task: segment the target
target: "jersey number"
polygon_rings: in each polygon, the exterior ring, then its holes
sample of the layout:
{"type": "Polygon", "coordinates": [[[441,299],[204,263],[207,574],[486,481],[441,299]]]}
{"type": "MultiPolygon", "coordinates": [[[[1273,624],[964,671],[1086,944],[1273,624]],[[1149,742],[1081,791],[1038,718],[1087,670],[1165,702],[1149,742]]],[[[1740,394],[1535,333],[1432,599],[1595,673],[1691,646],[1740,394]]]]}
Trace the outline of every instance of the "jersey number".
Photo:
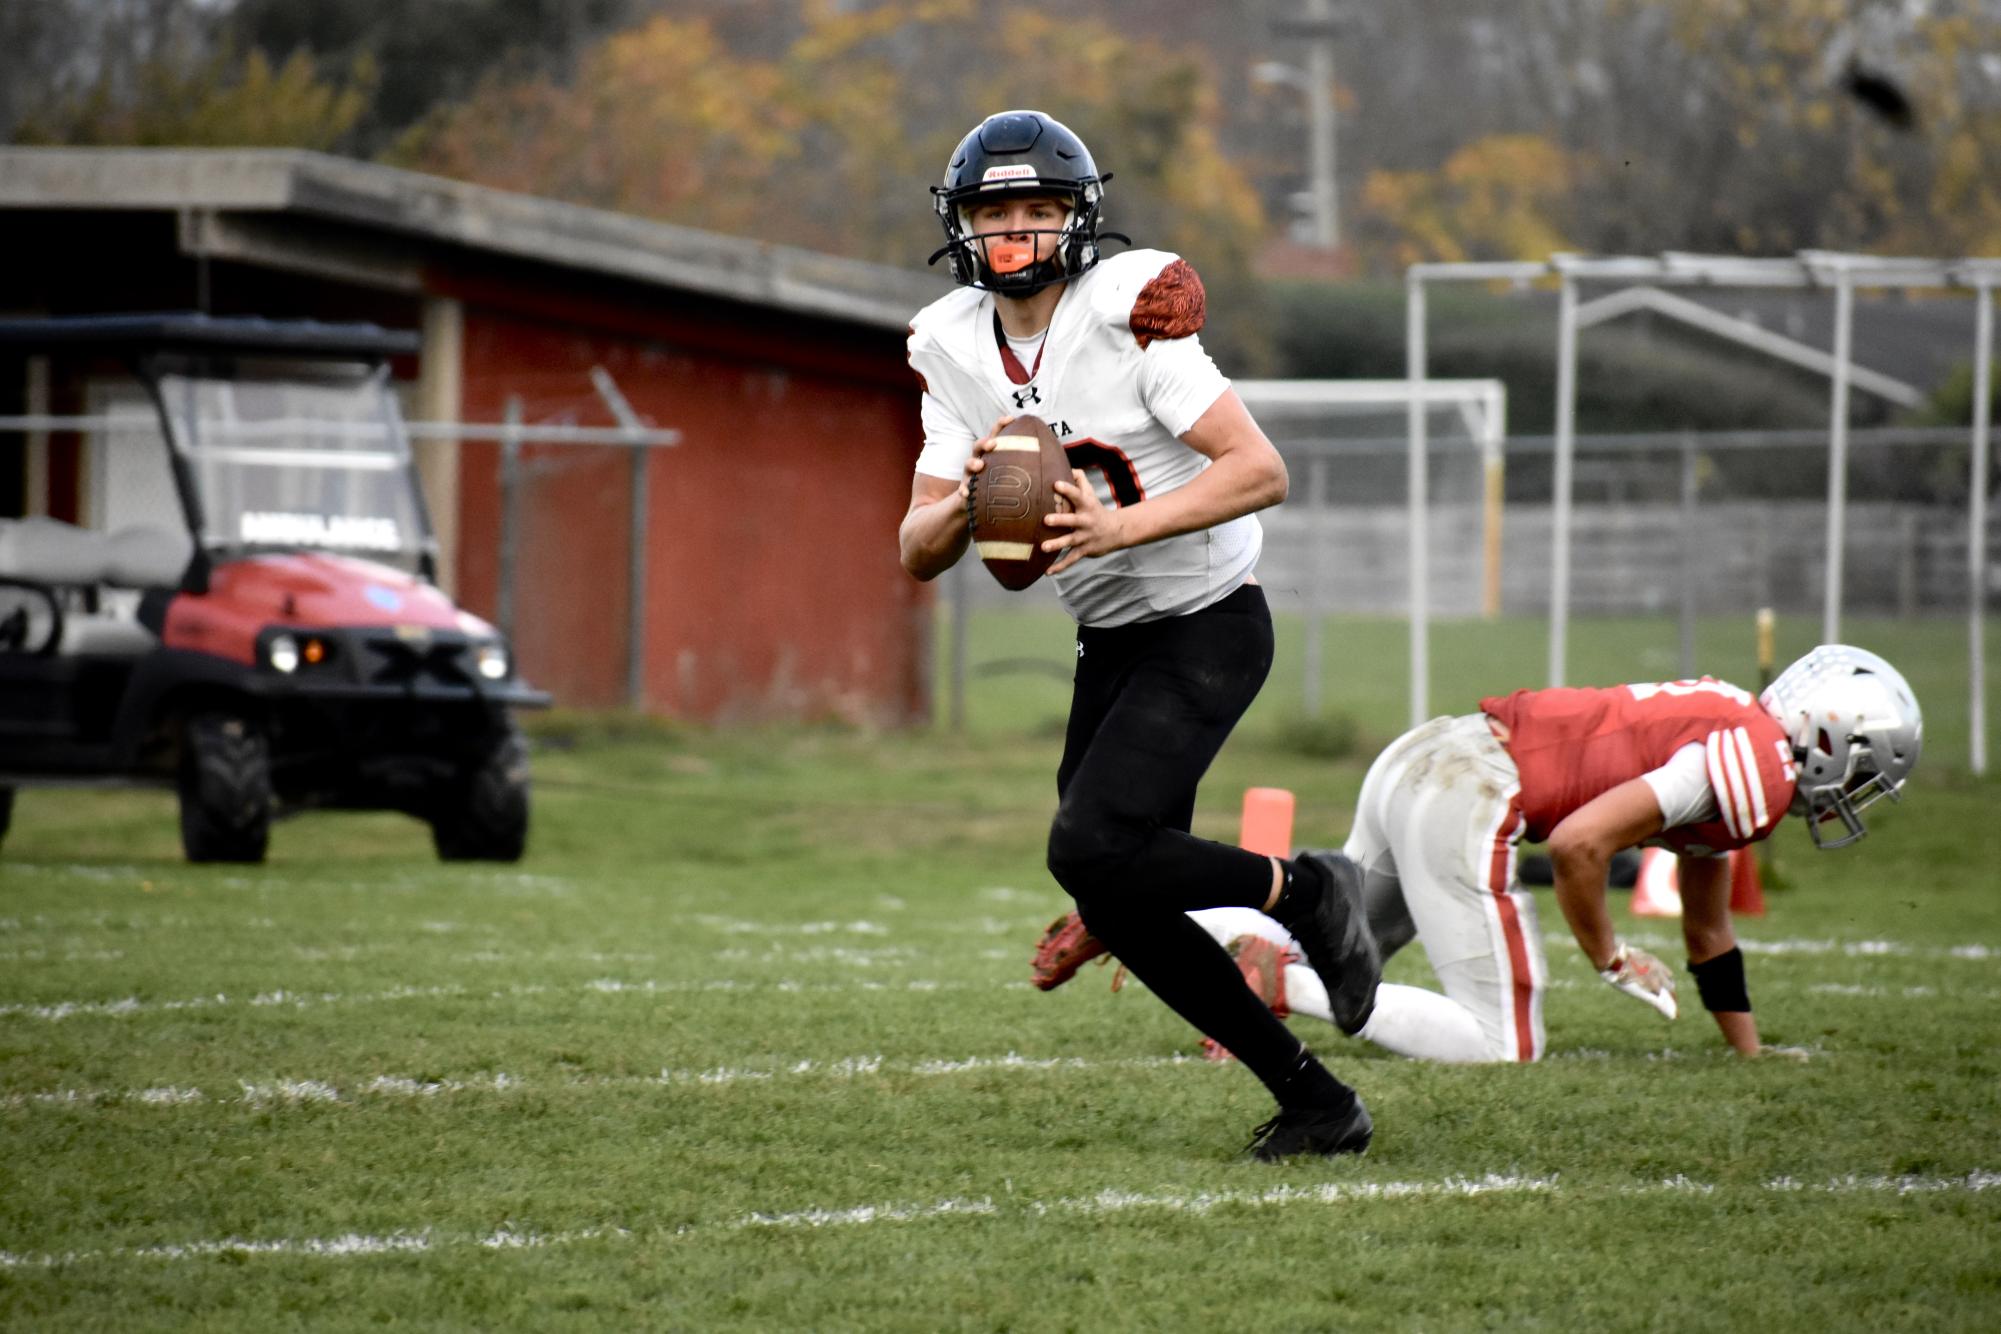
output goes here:
{"type": "Polygon", "coordinates": [[[1086,438],[1065,445],[1064,449],[1071,467],[1081,470],[1096,469],[1104,478],[1118,506],[1136,504],[1144,499],[1144,493],[1131,460],[1120,450],[1093,439],[1086,438]]]}
{"type": "Polygon", "coordinates": [[[1700,693],[1712,693],[1721,695],[1740,705],[1748,706],[1753,698],[1743,689],[1712,679],[1667,682],[1630,684],[1628,688],[1637,701],[1643,701],[1657,695],[1671,695],[1682,696],[1700,693]]]}

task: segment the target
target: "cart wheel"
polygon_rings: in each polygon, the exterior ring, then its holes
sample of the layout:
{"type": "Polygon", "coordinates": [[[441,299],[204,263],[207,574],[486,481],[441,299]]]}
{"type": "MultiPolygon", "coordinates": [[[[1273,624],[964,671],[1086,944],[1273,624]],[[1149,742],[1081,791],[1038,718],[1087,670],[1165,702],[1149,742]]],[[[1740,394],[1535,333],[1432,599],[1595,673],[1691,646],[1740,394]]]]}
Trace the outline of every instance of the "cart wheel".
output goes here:
{"type": "Polygon", "coordinates": [[[511,720],[489,738],[456,787],[430,819],[437,853],[442,860],[519,861],[525,850],[529,808],[530,773],[526,742],[511,720]]]}
{"type": "Polygon", "coordinates": [[[237,714],[215,712],[193,715],[185,723],[179,779],[181,829],[185,855],[190,862],[262,862],[266,853],[273,804],[268,742],[260,726],[237,714]]]}

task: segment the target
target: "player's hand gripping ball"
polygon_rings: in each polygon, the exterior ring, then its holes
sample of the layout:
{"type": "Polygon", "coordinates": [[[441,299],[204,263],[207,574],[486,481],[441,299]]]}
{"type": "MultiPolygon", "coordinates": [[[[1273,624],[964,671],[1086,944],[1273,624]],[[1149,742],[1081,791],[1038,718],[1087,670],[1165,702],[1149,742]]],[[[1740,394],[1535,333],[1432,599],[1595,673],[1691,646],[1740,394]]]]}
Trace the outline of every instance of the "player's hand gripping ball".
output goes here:
{"type": "Polygon", "coordinates": [[[995,435],[992,450],[983,455],[984,469],[968,478],[967,512],[972,539],[981,560],[1005,588],[1018,591],[1032,585],[1062,554],[1040,550],[1042,542],[1059,534],[1043,522],[1048,514],[1070,510],[1070,503],[1054,490],[1056,480],[1072,481],[1068,458],[1053,429],[1033,414],[1015,417],[995,435]]]}

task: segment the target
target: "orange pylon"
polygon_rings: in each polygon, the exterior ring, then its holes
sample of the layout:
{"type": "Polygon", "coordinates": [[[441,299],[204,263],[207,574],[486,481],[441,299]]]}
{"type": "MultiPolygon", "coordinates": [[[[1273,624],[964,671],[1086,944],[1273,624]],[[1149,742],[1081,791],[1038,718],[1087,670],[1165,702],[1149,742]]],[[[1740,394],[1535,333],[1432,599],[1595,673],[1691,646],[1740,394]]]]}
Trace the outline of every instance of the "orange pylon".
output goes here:
{"type": "Polygon", "coordinates": [[[1631,902],[1631,910],[1636,916],[1677,917],[1682,916],[1682,904],[1678,883],[1678,864],[1674,854],[1656,846],[1641,849],[1640,864],[1631,902]]]}
{"type": "MultiPolygon", "coordinates": [[[[1650,847],[1642,849],[1639,873],[1635,884],[1631,910],[1637,916],[1679,917],[1683,913],[1678,881],[1678,864],[1675,855],[1663,849],[1650,847]]],[[[1729,855],[1730,881],[1730,910],[1734,916],[1764,916],[1766,911],[1756,853],[1751,847],[1735,849],[1729,855]]]]}
{"type": "Polygon", "coordinates": [[[1292,792],[1283,788],[1255,787],[1246,790],[1243,803],[1240,832],[1240,846],[1247,850],[1281,858],[1290,857],[1296,799],[1292,792]]]}
{"type": "Polygon", "coordinates": [[[1751,847],[1736,849],[1730,855],[1731,879],[1730,908],[1733,915],[1746,916],[1764,916],[1766,911],[1757,856],[1751,847]]]}

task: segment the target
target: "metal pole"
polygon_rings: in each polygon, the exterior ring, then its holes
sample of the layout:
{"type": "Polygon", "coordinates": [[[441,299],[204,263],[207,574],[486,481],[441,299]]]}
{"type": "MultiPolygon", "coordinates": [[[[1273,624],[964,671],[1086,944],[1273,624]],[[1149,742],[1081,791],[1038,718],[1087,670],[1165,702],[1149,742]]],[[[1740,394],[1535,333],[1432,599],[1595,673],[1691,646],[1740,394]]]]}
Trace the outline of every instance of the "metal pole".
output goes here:
{"type": "Polygon", "coordinates": [[[630,449],[630,517],[629,522],[626,693],[628,707],[641,711],[645,705],[645,669],[648,622],[647,611],[647,560],[650,526],[650,467],[652,451],[644,446],[630,449]]]}
{"type": "Polygon", "coordinates": [[[514,637],[516,549],[519,539],[519,514],[521,426],[523,415],[522,401],[518,395],[510,394],[505,401],[504,428],[501,443],[501,529],[499,537],[496,619],[502,633],[511,643],[514,637]]]}
{"type": "Polygon", "coordinates": [[[1555,458],[1552,517],[1552,569],[1548,685],[1564,685],[1565,675],[1567,626],[1570,592],[1570,534],[1575,436],[1576,366],[1577,346],[1577,295],[1574,280],[1567,272],[1561,275],[1559,312],[1555,458]]]}
{"type": "Polygon", "coordinates": [[[1694,435],[1684,434],[1681,450],[1681,527],[1682,531],[1680,625],[1680,676],[1684,679],[1696,678],[1696,565],[1698,554],[1698,543],[1695,530],[1697,495],[1697,458],[1694,435]]]}
{"type": "Polygon", "coordinates": [[[1969,589],[1970,769],[1977,776],[1987,773],[1984,642],[1987,577],[1986,541],[1992,385],[1993,325],[1992,287],[1984,281],[1976,287],[1977,301],[1972,452],[1970,467],[1970,499],[1968,557],[1969,589]]]}
{"type": "Polygon", "coordinates": [[[593,366],[590,375],[595,388],[625,432],[635,441],[629,457],[629,513],[626,690],[627,706],[636,710],[644,707],[645,654],[647,625],[647,562],[650,509],[650,449],[636,442],[647,428],[618,387],[614,378],[601,366],[593,366]]]}
{"type": "Polygon", "coordinates": [[[1324,670],[1323,643],[1324,634],[1323,595],[1326,560],[1326,460],[1316,457],[1309,464],[1307,478],[1308,489],[1309,555],[1305,594],[1305,629],[1303,663],[1303,708],[1307,718],[1319,718],[1322,712],[1322,689],[1324,670]]]}
{"type": "Polygon", "coordinates": [[[1429,683],[1428,664],[1428,581],[1426,567],[1425,494],[1428,419],[1425,401],[1426,365],[1426,315],[1423,277],[1411,272],[1407,276],[1407,372],[1409,383],[1407,406],[1407,438],[1409,578],[1410,727],[1422,724],[1428,716],[1429,683]]]}
{"type": "MultiPolygon", "coordinates": [[[[1308,41],[1307,67],[1314,239],[1317,246],[1331,250],[1339,245],[1338,207],[1335,175],[1336,155],[1336,113],[1334,103],[1334,45],[1332,35],[1319,35],[1308,41]]],[[[1323,21],[1331,20],[1331,0],[1308,0],[1307,11],[1308,20],[1323,21]]]]}
{"type": "Polygon", "coordinates": [[[1484,397],[1480,444],[1484,477],[1482,617],[1490,622],[1500,615],[1502,596],[1502,542],[1505,495],[1505,459],[1502,446],[1505,415],[1505,388],[1501,387],[1484,397]]]}
{"type": "Polygon", "coordinates": [[[949,576],[950,618],[950,677],[948,707],[948,723],[953,732],[961,732],[965,729],[970,585],[970,563],[962,559],[953,568],[949,576]]]}
{"type": "Polygon", "coordinates": [[[1845,267],[1837,273],[1834,359],[1831,395],[1826,567],[1822,643],[1840,643],[1845,526],[1846,473],[1847,464],[1850,372],[1852,346],[1853,275],[1845,267]]]}

